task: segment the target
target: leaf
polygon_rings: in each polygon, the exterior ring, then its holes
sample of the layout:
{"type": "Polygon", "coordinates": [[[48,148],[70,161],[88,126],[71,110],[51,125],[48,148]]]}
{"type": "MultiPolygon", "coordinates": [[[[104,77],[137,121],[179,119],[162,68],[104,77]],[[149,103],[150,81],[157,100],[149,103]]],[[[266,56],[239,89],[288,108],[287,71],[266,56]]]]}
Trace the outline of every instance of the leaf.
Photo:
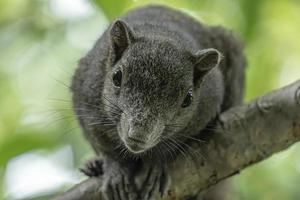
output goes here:
{"type": "Polygon", "coordinates": [[[36,133],[32,132],[34,133],[15,134],[10,137],[6,140],[4,141],[0,147],[0,166],[5,166],[6,164],[10,159],[23,153],[34,149],[47,149],[55,147],[61,145],[61,141],[57,135],[55,136],[47,134],[42,134],[36,133]]]}
{"type": "Polygon", "coordinates": [[[113,0],[109,1],[105,0],[93,0],[96,5],[103,10],[103,11],[107,16],[109,19],[110,20],[111,20],[124,13],[128,7],[131,3],[133,1],[129,0],[113,0]]]}

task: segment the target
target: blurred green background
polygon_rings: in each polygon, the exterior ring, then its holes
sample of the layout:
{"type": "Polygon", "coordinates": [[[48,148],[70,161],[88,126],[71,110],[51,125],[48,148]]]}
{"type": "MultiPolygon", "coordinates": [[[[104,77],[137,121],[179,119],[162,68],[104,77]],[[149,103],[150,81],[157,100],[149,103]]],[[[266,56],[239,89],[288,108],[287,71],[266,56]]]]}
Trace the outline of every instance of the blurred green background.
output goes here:
{"type": "MultiPolygon", "coordinates": [[[[294,0],[165,0],[158,1],[142,0],[18,0],[0,0],[0,199],[22,199],[26,198],[45,199],[85,179],[77,170],[93,153],[81,135],[80,130],[72,114],[68,85],[77,62],[91,47],[107,26],[110,21],[130,9],[142,5],[152,3],[162,3],[179,9],[211,25],[221,25],[233,30],[245,41],[247,55],[249,63],[247,73],[247,101],[263,94],[271,90],[288,84],[300,78],[300,1],[294,0]]],[[[259,164],[242,171],[240,175],[233,177],[235,199],[292,200],[300,199],[300,145],[298,144],[286,151],[278,154],[259,164]]]]}

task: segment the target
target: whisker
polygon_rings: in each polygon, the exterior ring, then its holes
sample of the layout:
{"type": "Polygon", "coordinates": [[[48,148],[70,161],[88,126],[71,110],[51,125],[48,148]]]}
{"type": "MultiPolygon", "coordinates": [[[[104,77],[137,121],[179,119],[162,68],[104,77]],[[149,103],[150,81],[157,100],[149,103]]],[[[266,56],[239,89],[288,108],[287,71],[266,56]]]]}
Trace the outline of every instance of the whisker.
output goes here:
{"type": "Polygon", "coordinates": [[[126,148],[122,148],[121,146],[117,147],[122,149],[119,151],[119,155],[125,159],[126,159],[126,153],[125,155],[126,148]]]}
{"type": "Polygon", "coordinates": [[[49,126],[59,122],[63,120],[69,119],[73,119],[73,122],[75,120],[74,116],[63,116],[65,117],[61,117],[52,121],[49,122],[44,125],[44,128],[47,128],[49,126]]]}
{"type": "Polygon", "coordinates": [[[102,95],[104,99],[110,103],[112,105],[116,107],[114,108],[120,109],[118,110],[122,111],[119,106],[118,106],[110,101],[112,101],[113,100],[109,100],[105,95],[102,95]]]}
{"type": "Polygon", "coordinates": [[[54,77],[50,77],[53,79],[58,83],[59,83],[63,86],[69,90],[71,90],[71,87],[62,81],[59,80],[54,77]]]}
{"type": "Polygon", "coordinates": [[[170,142],[170,145],[174,144],[173,145],[176,149],[177,147],[177,150],[181,153],[185,160],[189,162],[189,160],[187,154],[185,153],[185,149],[173,139],[172,138],[168,138],[170,142]]]}
{"type": "Polygon", "coordinates": [[[106,133],[115,131],[115,127],[111,127],[113,128],[109,128],[103,131],[102,134],[105,134],[106,133]]]}
{"type": "MultiPolygon", "coordinates": [[[[36,112],[39,113],[44,113],[53,112],[58,111],[56,112],[63,111],[73,111],[73,108],[52,108],[54,109],[49,109],[36,112]]],[[[75,110],[82,111],[91,111],[90,109],[80,108],[74,108],[75,110]]]]}
{"type": "MultiPolygon", "coordinates": [[[[197,160],[199,155],[195,154],[195,153],[191,147],[185,143],[179,140],[176,140],[174,137],[174,140],[178,142],[179,143],[180,143],[186,147],[188,148],[186,149],[183,147],[182,147],[189,156],[189,158],[188,156],[190,162],[188,162],[195,165],[193,166],[197,166],[197,162],[194,160],[197,160]]],[[[199,156],[202,157],[202,155],[199,156]]]]}
{"type": "Polygon", "coordinates": [[[207,141],[203,140],[190,136],[189,136],[182,134],[177,133],[179,136],[187,138],[195,141],[207,144],[207,141]]]}
{"type": "Polygon", "coordinates": [[[103,102],[99,102],[97,103],[101,103],[99,104],[104,106],[103,109],[102,107],[95,105],[91,104],[87,104],[87,103],[80,101],[82,102],[78,102],[80,103],[92,106],[97,109],[97,110],[102,111],[113,113],[117,115],[121,116],[122,110],[111,106],[107,104],[106,104],[103,102]],[[106,107],[113,109],[111,110],[113,111],[109,110],[105,110],[105,108],[104,107],[106,107]]]}
{"type": "Polygon", "coordinates": [[[219,128],[215,127],[216,128],[206,128],[202,131],[208,130],[206,131],[213,131],[215,133],[219,133],[232,134],[232,132],[219,128]]]}
{"type": "Polygon", "coordinates": [[[196,151],[189,145],[179,140],[176,141],[182,144],[188,148],[191,152],[191,155],[192,153],[195,157],[193,158],[196,158],[197,161],[198,157],[199,156],[204,159],[206,160],[207,159],[203,156],[205,155],[199,154],[200,153],[196,151]],[[197,154],[195,153],[197,152],[197,154]]]}
{"type": "Polygon", "coordinates": [[[164,152],[159,145],[158,147],[157,145],[157,149],[162,157],[163,157],[164,161],[168,160],[167,159],[165,156],[164,152]]]}
{"type": "Polygon", "coordinates": [[[67,103],[72,103],[72,101],[68,99],[54,98],[48,98],[45,100],[50,101],[59,101],[67,103]]]}
{"type": "Polygon", "coordinates": [[[114,126],[117,124],[113,123],[105,123],[101,121],[101,122],[90,123],[86,125],[89,126],[99,125],[108,126],[114,126]]]}
{"type": "Polygon", "coordinates": [[[166,148],[166,149],[169,153],[173,160],[174,159],[176,158],[176,153],[175,156],[173,155],[174,151],[173,153],[173,148],[169,145],[165,139],[162,139],[162,142],[166,148]]]}
{"type": "MultiPolygon", "coordinates": [[[[94,108],[95,108],[100,111],[104,111],[109,113],[113,113],[113,114],[121,116],[120,112],[122,112],[122,110],[115,108],[106,104],[102,102],[99,103],[101,104],[112,109],[114,111],[108,111],[103,108],[96,105],[81,101],[78,102],[84,105],[90,106],[94,108]]],[[[55,99],[51,98],[53,99],[49,99],[53,101],[58,101],[68,103],[72,103],[71,101],[63,99],[57,99],[53,98],[55,99]]]]}
{"type": "Polygon", "coordinates": [[[71,128],[66,130],[66,131],[63,132],[63,135],[71,133],[72,131],[77,129],[81,129],[81,128],[77,123],[75,126],[71,127],[71,128]]]}
{"type": "Polygon", "coordinates": [[[169,127],[184,127],[184,125],[180,124],[167,124],[164,126],[169,127]]]}

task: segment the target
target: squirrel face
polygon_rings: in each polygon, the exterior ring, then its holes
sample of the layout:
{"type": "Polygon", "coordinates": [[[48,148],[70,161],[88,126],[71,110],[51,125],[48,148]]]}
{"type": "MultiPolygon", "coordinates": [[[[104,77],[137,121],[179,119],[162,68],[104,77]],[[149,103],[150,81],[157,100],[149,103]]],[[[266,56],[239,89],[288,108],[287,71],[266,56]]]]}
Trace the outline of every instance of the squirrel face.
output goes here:
{"type": "MultiPolygon", "coordinates": [[[[220,60],[220,53],[214,49],[207,49],[198,52],[194,55],[181,47],[177,46],[174,42],[159,38],[154,38],[138,37],[129,27],[125,22],[117,20],[112,26],[110,30],[110,35],[111,41],[110,48],[109,63],[107,67],[107,75],[104,84],[103,96],[115,102],[122,111],[117,127],[118,134],[120,138],[129,151],[138,154],[156,146],[157,144],[170,137],[186,127],[191,119],[196,109],[200,85],[203,78],[210,70],[217,66],[220,60]]],[[[109,107],[105,108],[111,112],[114,111],[109,107]]]]}
{"type": "Polygon", "coordinates": [[[187,110],[192,103],[193,82],[192,75],[192,67],[187,68],[186,66],[191,66],[192,62],[188,60],[188,55],[185,55],[177,49],[166,42],[154,41],[140,41],[133,44],[110,71],[104,88],[112,88],[104,92],[107,97],[116,100],[123,113],[118,126],[118,132],[120,137],[128,149],[136,153],[146,150],[154,146],[163,139],[166,125],[171,124],[176,114],[181,113],[181,110],[187,110]]]}

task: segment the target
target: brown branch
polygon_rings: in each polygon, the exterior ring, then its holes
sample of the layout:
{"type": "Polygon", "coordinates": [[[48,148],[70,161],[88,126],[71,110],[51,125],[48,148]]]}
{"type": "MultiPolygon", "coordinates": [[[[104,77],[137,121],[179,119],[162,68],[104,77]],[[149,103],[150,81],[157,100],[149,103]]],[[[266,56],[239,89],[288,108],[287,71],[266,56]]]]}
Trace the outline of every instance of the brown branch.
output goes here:
{"type": "MultiPolygon", "coordinates": [[[[272,92],[255,100],[248,104],[233,108],[221,114],[217,123],[217,129],[209,135],[209,139],[206,145],[199,143],[192,144],[194,151],[200,153],[205,156],[205,159],[201,158],[197,161],[196,165],[189,162],[183,162],[180,158],[169,167],[169,171],[171,175],[172,183],[168,196],[164,197],[163,200],[185,199],[188,197],[196,195],[210,186],[237,173],[241,170],[268,157],[277,152],[285,149],[300,140],[300,80],[292,84],[281,89],[272,92]]],[[[102,199],[101,194],[101,178],[91,178],[83,182],[56,198],[56,200],[97,199],[102,199]]]]}

